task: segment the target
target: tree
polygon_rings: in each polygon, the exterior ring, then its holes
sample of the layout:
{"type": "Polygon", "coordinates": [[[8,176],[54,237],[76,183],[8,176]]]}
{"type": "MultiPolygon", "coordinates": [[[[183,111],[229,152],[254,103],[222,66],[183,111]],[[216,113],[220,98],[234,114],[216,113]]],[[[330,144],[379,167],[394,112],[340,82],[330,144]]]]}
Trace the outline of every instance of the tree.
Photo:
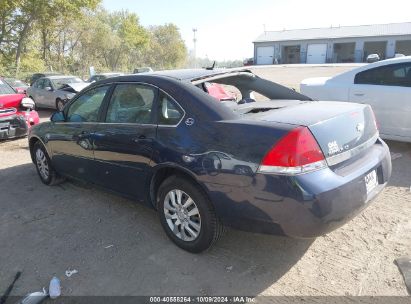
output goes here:
{"type": "Polygon", "coordinates": [[[150,37],[150,41],[148,46],[142,56],[142,62],[146,62],[146,65],[152,66],[158,69],[168,69],[181,67],[185,62],[187,55],[187,50],[184,42],[176,25],[170,23],[160,26],[153,26],[149,27],[150,37]]]}
{"type": "Polygon", "coordinates": [[[100,2],[100,0],[73,0],[69,1],[61,0],[2,0],[0,8],[2,16],[0,35],[0,45],[6,42],[9,56],[12,52],[15,57],[15,65],[18,73],[22,52],[30,32],[33,31],[33,26],[37,23],[43,26],[53,26],[56,20],[63,19],[69,16],[72,17],[81,14],[83,9],[94,9],[100,2]]]}

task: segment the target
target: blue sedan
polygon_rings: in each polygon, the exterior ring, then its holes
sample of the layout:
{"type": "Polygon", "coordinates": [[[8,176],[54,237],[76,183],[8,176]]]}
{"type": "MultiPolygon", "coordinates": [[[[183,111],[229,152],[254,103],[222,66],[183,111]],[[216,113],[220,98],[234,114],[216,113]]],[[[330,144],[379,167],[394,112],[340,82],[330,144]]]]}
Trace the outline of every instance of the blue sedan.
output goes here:
{"type": "Polygon", "coordinates": [[[43,183],[51,186],[69,178],[90,182],[145,204],[157,210],[161,224],[169,238],[180,247],[191,252],[201,252],[210,247],[220,236],[225,225],[244,230],[262,233],[281,234],[293,237],[310,238],[325,234],[341,226],[370,204],[384,188],[391,176],[391,161],[388,147],[380,138],[371,107],[363,104],[316,101],[287,88],[259,77],[245,69],[187,70],[167,71],[117,77],[95,82],[75,96],[61,111],[53,114],[50,121],[31,128],[29,136],[29,144],[32,160],[43,183]]]}

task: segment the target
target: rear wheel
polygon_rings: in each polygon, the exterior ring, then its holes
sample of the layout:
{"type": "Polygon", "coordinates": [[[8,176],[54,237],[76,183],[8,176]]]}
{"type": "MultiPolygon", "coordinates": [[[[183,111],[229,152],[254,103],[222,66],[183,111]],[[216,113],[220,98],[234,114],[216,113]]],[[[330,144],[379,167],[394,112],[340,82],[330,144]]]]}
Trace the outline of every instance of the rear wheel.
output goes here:
{"type": "Polygon", "coordinates": [[[59,183],[65,180],[59,176],[52,166],[50,159],[45,148],[41,142],[37,142],[33,147],[33,151],[37,172],[42,182],[47,185],[54,185],[59,183]]]}
{"type": "Polygon", "coordinates": [[[61,112],[63,110],[64,106],[64,102],[59,98],[57,98],[56,101],[56,109],[61,112]]]}
{"type": "Polygon", "coordinates": [[[199,186],[184,177],[173,176],[166,179],[159,188],[157,197],[158,199],[157,206],[160,219],[163,228],[170,239],[179,247],[190,252],[197,253],[201,252],[211,247],[218,239],[222,233],[223,227],[216,215],[212,205],[206,195],[199,186]]]}

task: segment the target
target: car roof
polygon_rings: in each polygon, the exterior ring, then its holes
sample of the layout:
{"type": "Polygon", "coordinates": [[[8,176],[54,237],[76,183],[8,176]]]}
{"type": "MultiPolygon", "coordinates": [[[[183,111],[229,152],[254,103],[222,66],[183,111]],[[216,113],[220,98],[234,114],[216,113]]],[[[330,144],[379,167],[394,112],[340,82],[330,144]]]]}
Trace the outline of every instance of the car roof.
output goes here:
{"type": "Polygon", "coordinates": [[[228,69],[191,69],[169,70],[151,72],[136,74],[134,75],[147,75],[164,76],[173,78],[178,80],[185,81],[192,81],[219,75],[230,74],[236,72],[247,72],[251,73],[250,69],[240,68],[232,68],[228,69]]]}
{"type": "Polygon", "coordinates": [[[57,75],[53,76],[43,77],[44,78],[55,79],[59,79],[74,78],[79,78],[79,77],[71,75],[57,75]]]}

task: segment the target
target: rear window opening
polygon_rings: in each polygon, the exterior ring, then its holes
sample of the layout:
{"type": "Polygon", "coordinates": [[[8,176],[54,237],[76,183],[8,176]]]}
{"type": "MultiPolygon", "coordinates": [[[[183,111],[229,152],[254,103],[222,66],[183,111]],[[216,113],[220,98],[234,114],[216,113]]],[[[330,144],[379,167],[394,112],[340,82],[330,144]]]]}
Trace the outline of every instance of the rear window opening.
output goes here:
{"type": "Polygon", "coordinates": [[[258,77],[250,72],[240,72],[238,73],[232,73],[214,76],[207,79],[193,81],[193,84],[204,92],[208,94],[216,100],[227,106],[235,112],[244,114],[248,114],[264,112],[280,108],[286,105],[279,107],[275,100],[300,100],[307,101],[311,99],[293,90],[272,82],[258,77]]]}

